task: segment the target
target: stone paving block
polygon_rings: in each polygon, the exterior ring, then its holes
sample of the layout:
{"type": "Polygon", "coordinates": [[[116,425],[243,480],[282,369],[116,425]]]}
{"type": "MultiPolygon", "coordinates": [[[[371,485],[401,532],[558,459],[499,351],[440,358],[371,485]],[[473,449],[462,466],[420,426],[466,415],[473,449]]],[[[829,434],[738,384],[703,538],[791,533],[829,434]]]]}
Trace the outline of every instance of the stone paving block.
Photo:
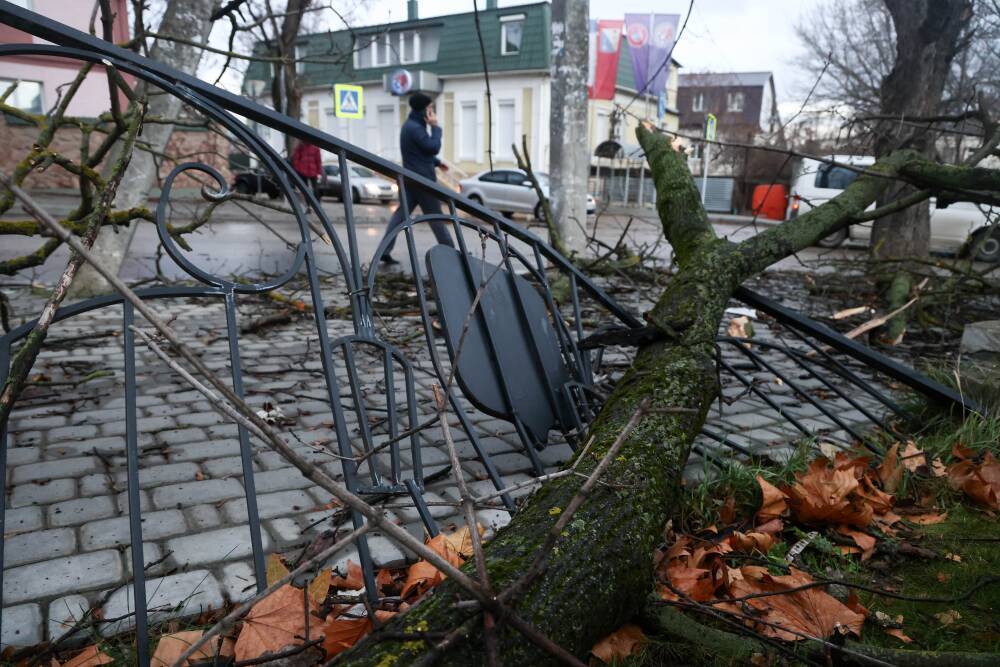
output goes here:
{"type": "Polygon", "coordinates": [[[11,431],[18,431],[36,429],[47,429],[60,427],[65,425],[67,421],[66,417],[61,415],[36,416],[32,416],[26,419],[17,418],[16,410],[13,415],[11,431]]]}
{"type": "Polygon", "coordinates": [[[12,483],[17,484],[59,478],[77,477],[87,474],[103,470],[103,465],[97,457],[86,456],[74,458],[39,462],[15,467],[12,474],[12,483]]]}
{"type": "Polygon", "coordinates": [[[0,644],[4,647],[10,646],[23,647],[34,646],[42,641],[43,623],[41,607],[37,604],[25,604],[2,609],[3,622],[0,637],[0,644]]]}
{"type": "Polygon", "coordinates": [[[8,448],[6,464],[8,468],[36,462],[40,459],[42,450],[40,447],[24,446],[8,448]]]}
{"type": "Polygon", "coordinates": [[[76,536],[74,530],[67,528],[44,530],[7,537],[4,544],[4,566],[9,567],[71,554],[76,550],[76,536]]]}
{"type": "Polygon", "coordinates": [[[237,602],[245,600],[256,593],[256,579],[252,565],[248,562],[237,562],[225,566],[222,570],[222,589],[227,599],[231,602],[237,602]]]}
{"type": "Polygon", "coordinates": [[[238,435],[238,429],[237,424],[227,423],[217,425],[208,427],[207,432],[210,439],[229,438],[227,437],[236,438],[238,435]]]}
{"type": "Polygon", "coordinates": [[[89,424],[80,424],[50,429],[48,432],[48,443],[56,443],[64,441],[72,441],[95,437],[98,433],[98,426],[89,424]]]}
{"type": "Polygon", "coordinates": [[[150,406],[143,409],[144,416],[154,417],[155,416],[170,416],[175,417],[186,412],[189,409],[183,405],[176,405],[161,403],[161,404],[150,406]]]}
{"type": "MultiPolygon", "coordinates": [[[[232,560],[249,557],[252,553],[249,526],[238,526],[170,539],[166,544],[167,550],[173,552],[172,558],[182,567],[201,565],[227,560],[232,560]]],[[[270,550],[271,542],[266,532],[262,530],[262,543],[265,550],[270,550]]]]}
{"type": "Polygon", "coordinates": [[[187,508],[184,511],[191,526],[197,530],[202,530],[219,526],[222,522],[222,517],[218,510],[212,505],[205,504],[187,508]]]}
{"type": "Polygon", "coordinates": [[[124,570],[119,552],[112,550],[106,550],[39,562],[5,570],[3,585],[3,599],[5,604],[69,594],[78,591],[103,588],[117,583],[122,579],[124,570]]]}
{"type": "MultiPolygon", "coordinates": [[[[80,543],[83,549],[88,551],[130,544],[130,519],[126,516],[87,523],[81,529],[80,543]]],[[[143,540],[156,540],[186,532],[188,529],[182,512],[178,510],[165,510],[154,512],[142,513],[141,524],[143,540]]]]}
{"type": "Polygon", "coordinates": [[[21,533],[40,530],[44,524],[44,517],[42,508],[34,506],[28,506],[14,509],[8,508],[5,512],[5,530],[8,538],[13,535],[21,533]]]}
{"type": "Polygon", "coordinates": [[[201,465],[208,477],[215,478],[219,478],[237,476],[241,476],[243,471],[242,466],[242,458],[239,456],[231,456],[202,462],[201,465]]]}
{"type": "Polygon", "coordinates": [[[376,568],[380,568],[387,567],[391,568],[400,567],[406,565],[407,557],[403,550],[387,537],[379,534],[368,534],[368,546],[372,560],[376,568]]]}
{"type": "Polygon", "coordinates": [[[205,412],[186,412],[177,416],[177,420],[180,425],[186,427],[197,426],[199,427],[217,425],[225,421],[225,418],[213,411],[205,412]]]}
{"type": "Polygon", "coordinates": [[[494,464],[501,475],[506,478],[517,473],[521,473],[533,470],[530,459],[525,454],[518,452],[512,452],[491,457],[494,464]]]}
{"type": "Polygon", "coordinates": [[[70,423],[74,425],[93,424],[100,424],[113,421],[123,420],[125,417],[125,413],[124,409],[109,409],[105,408],[96,410],[76,411],[70,416],[70,423]]]}
{"type": "MultiPolygon", "coordinates": [[[[408,523],[420,520],[419,514],[413,504],[412,499],[408,496],[399,496],[391,499],[385,506],[399,517],[402,521],[408,523]]],[[[446,499],[433,492],[425,492],[422,497],[429,505],[430,514],[436,519],[447,517],[455,513],[457,510],[454,506],[434,505],[430,503],[451,502],[451,499],[446,499]]]]}
{"type": "MultiPolygon", "coordinates": [[[[265,519],[305,512],[313,509],[315,505],[311,497],[302,490],[295,490],[266,494],[257,495],[257,505],[259,517],[265,519]]],[[[248,520],[247,505],[245,499],[240,499],[227,502],[222,509],[224,515],[231,523],[244,523],[248,520]]]]}
{"type": "Polygon", "coordinates": [[[512,519],[511,513],[503,510],[491,509],[485,509],[476,511],[477,521],[484,527],[484,539],[491,539],[495,536],[497,531],[509,524],[512,519]]]}
{"type": "Polygon", "coordinates": [[[279,547],[285,547],[299,543],[302,539],[302,528],[294,518],[288,517],[270,520],[265,523],[271,535],[276,538],[276,541],[279,547]]]}
{"type": "Polygon", "coordinates": [[[145,417],[137,419],[137,426],[139,431],[146,432],[155,432],[176,428],[176,421],[173,417],[167,416],[158,416],[156,417],[145,417]]]}
{"type": "Polygon", "coordinates": [[[214,480],[198,481],[158,487],[152,491],[153,504],[159,509],[169,508],[179,505],[191,505],[203,503],[212,503],[245,495],[242,485],[236,480],[229,479],[227,480],[214,480]]]}
{"type": "MultiPolygon", "coordinates": [[[[147,577],[153,575],[163,574],[168,568],[167,564],[162,557],[162,550],[158,545],[151,543],[144,542],[142,551],[143,557],[143,569],[147,577]]],[[[123,558],[125,565],[126,575],[131,578],[133,571],[132,564],[132,551],[131,547],[127,547],[123,553],[123,558]]]]}
{"type": "MultiPolygon", "coordinates": [[[[220,609],[224,603],[221,586],[213,574],[206,570],[197,570],[146,581],[147,607],[152,624],[168,618],[176,618],[197,614],[210,609],[220,609]]],[[[103,609],[103,617],[108,618],[126,617],[116,622],[109,623],[102,628],[102,633],[109,636],[130,628],[134,625],[134,614],[129,613],[135,608],[133,590],[130,584],[116,590],[109,598],[103,609]]]]}
{"type": "Polygon", "coordinates": [[[301,489],[311,486],[313,483],[304,476],[297,468],[290,467],[262,472],[254,474],[255,489],[259,493],[265,493],[282,490],[301,489]]]}
{"type": "Polygon", "coordinates": [[[90,602],[82,595],[70,595],[56,599],[49,604],[47,630],[46,637],[50,642],[54,642],[75,626],[85,615],[90,608],[90,602]]]}
{"type": "Polygon", "coordinates": [[[191,461],[212,460],[224,457],[238,456],[240,452],[240,446],[238,440],[224,440],[220,441],[209,441],[170,446],[168,450],[170,461],[191,461]]]}
{"type": "Polygon", "coordinates": [[[34,446],[40,444],[44,439],[44,431],[35,430],[15,432],[11,426],[8,436],[8,440],[11,447],[15,447],[34,446]]]}
{"type": "Polygon", "coordinates": [[[80,498],[66,501],[51,505],[48,509],[48,520],[50,525],[57,526],[69,526],[109,517],[116,513],[115,503],[110,496],[97,496],[89,498],[80,498]]]}
{"type": "MultiPolygon", "coordinates": [[[[116,504],[117,510],[120,515],[127,515],[129,511],[128,491],[122,491],[116,495],[116,504]]],[[[143,490],[139,490],[139,501],[140,511],[144,513],[154,511],[148,493],[143,490]]]]}
{"type": "Polygon", "coordinates": [[[55,479],[48,482],[21,484],[14,487],[11,495],[10,506],[14,508],[52,503],[75,497],[77,484],[75,479],[55,479]]]}
{"type": "Polygon", "coordinates": [[[109,436],[111,437],[92,438],[79,442],[66,442],[53,444],[51,440],[44,450],[45,459],[57,459],[70,458],[93,454],[95,449],[103,453],[119,455],[124,455],[125,449],[125,438],[120,436],[109,436]]]}
{"type": "Polygon", "coordinates": [[[205,440],[207,436],[204,430],[200,428],[193,427],[188,428],[164,430],[158,431],[156,435],[157,440],[161,443],[169,445],[176,444],[186,444],[205,440]]]}

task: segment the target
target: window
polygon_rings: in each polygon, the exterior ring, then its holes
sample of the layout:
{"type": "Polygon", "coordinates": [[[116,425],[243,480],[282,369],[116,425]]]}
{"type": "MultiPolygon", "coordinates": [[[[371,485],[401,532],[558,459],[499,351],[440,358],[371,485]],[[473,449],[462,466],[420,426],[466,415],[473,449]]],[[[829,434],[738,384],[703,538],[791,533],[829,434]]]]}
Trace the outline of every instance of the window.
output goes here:
{"type": "Polygon", "coordinates": [[[371,67],[378,67],[390,65],[391,61],[392,51],[390,43],[390,35],[387,33],[373,38],[370,47],[370,53],[371,67]]]}
{"type": "Polygon", "coordinates": [[[295,70],[296,74],[303,74],[305,71],[305,67],[306,63],[302,61],[307,56],[305,46],[301,45],[295,45],[293,56],[295,60],[295,70]]]}
{"type": "Polygon", "coordinates": [[[4,94],[10,86],[16,82],[17,86],[7,99],[7,103],[22,110],[33,113],[43,113],[42,88],[41,82],[32,81],[5,79],[0,78],[0,95],[4,94]]]}
{"type": "Polygon", "coordinates": [[[502,171],[494,171],[492,172],[488,172],[482,175],[479,180],[483,182],[496,183],[501,183],[506,184],[508,181],[508,172],[502,171]]]}
{"type": "Polygon", "coordinates": [[[858,175],[858,173],[847,168],[828,164],[822,164],[817,172],[814,184],[817,188],[844,189],[853,182],[858,175]]]}
{"type": "Polygon", "coordinates": [[[740,92],[731,92],[727,94],[727,111],[732,112],[742,112],[744,107],[744,93],[740,92]]]}
{"type": "Polygon", "coordinates": [[[599,144],[610,139],[610,113],[598,111],[595,117],[595,136],[594,138],[595,144],[599,144]]]}
{"type": "Polygon", "coordinates": [[[525,15],[523,14],[518,14],[500,17],[501,27],[501,55],[507,55],[519,54],[521,48],[525,15]]]}
{"type": "Polygon", "coordinates": [[[310,100],[307,104],[307,109],[306,122],[311,126],[318,129],[320,120],[319,104],[318,100],[310,100]]]}
{"type": "Polygon", "coordinates": [[[704,112],[704,93],[694,93],[692,97],[691,110],[694,112],[704,112]]]}
{"type": "Polygon", "coordinates": [[[512,149],[512,145],[515,141],[515,117],[516,108],[514,100],[500,100],[497,104],[496,133],[496,139],[497,143],[496,150],[497,155],[501,157],[513,157],[512,149]]]}
{"type": "Polygon", "coordinates": [[[478,161],[478,106],[476,102],[461,102],[459,121],[460,129],[459,155],[462,160],[478,161]]]}
{"type": "Polygon", "coordinates": [[[420,62],[420,34],[415,31],[404,31],[399,33],[399,59],[401,64],[408,64],[420,62]]]}

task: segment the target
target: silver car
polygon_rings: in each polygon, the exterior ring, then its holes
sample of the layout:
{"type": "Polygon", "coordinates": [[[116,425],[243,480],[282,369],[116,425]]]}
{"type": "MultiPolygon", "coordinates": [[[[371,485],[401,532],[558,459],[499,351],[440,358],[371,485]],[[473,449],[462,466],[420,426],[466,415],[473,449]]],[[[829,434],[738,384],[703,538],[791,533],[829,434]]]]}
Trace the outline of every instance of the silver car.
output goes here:
{"type": "MultiPolygon", "coordinates": [[[[533,214],[536,219],[542,219],[542,210],[541,203],[525,172],[515,169],[485,171],[466,179],[461,180],[459,184],[461,193],[470,199],[500,212],[508,218],[516,212],[533,214]]],[[[547,173],[535,172],[544,196],[549,197],[549,179],[547,173]]],[[[593,195],[587,194],[587,214],[593,214],[597,208],[593,195]]]]}
{"type": "MultiPolygon", "coordinates": [[[[398,186],[365,167],[358,165],[349,165],[350,177],[351,198],[354,203],[372,201],[384,203],[393,201],[398,198],[398,186]]],[[[317,186],[320,195],[343,198],[341,181],[340,168],[338,164],[325,164],[323,168],[323,174],[317,186]]]]}

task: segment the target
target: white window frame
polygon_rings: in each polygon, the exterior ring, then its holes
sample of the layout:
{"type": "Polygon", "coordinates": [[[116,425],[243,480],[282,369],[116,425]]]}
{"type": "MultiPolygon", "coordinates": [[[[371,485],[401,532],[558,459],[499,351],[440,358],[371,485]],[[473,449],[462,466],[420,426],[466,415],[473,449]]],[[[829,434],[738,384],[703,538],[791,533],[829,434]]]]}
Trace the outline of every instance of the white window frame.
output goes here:
{"type": "Polygon", "coordinates": [[[304,45],[295,44],[293,51],[293,55],[295,62],[295,74],[303,74],[305,71],[305,62],[302,62],[302,58],[306,57],[306,51],[304,45]]]}
{"type": "Polygon", "coordinates": [[[456,102],[458,109],[458,131],[457,152],[459,160],[476,163],[480,162],[482,153],[481,146],[481,106],[479,100],[473,99],[458,100],[456,102]],[[475,126],[473,130],[473,146],[467,146],[465,139],[465,111],[468,107],[474,109],[475,126]]]}
{"type": "Polygon", "coordinates": [[[727,112],[741,112],[744,110],[745,102],[745,94],[742,92],[727,92],[727,112]]]}
{"type": "Polygon", "coordinates": [[[389,33],[385,33],[381,35],[377,35],[375,39],[370,43],[372,68],[385,67],[391,65],[391,53],[392,49],[390,40],[391,38],[389,33]],[[384,45],[385,49],[386,60],[383,61],[378,58],[379,54],[379,47],[380,43],[384,45]]]}
{"type": "Polygon", "coordinates": [[[517,142],[519,137],[519,131],[521,128],[520,115],[520,103],[518,97],[509,97],[507,98],[498,98],[495,103],[495,107],[493,116],[494,124],[492,135],[493,139],[496,144],[493,151],[495,156],[500,159],[514,161],[514,155],[512,151],[511,145],[500,141],[499,122],[501,105],[513,107],[513,114],[512,143],[517,142]]]}
{"type": "Polygon", "coordinates": [[[39,80],[16,78],[0,77],[0,96],[14,83],[17,82],[18,86],[7,101],[7,103],[20,109],[32,113],[45,113],[46,106],[45,101],[45,83],[39,80]],[[38,94],[40,108],[36,111],[17,104],[20,94],[23,91],[22,84],[37,84],[39,88],[39,96],[38,94]]]}
{"type": "Polygon", "coordinates": [[[517,22],[521,22],[522,36],[522,46],[523,44],[523,34],[526,15],[522,14],[512,14],[499,17],[501,25],[501,33],[500,37],[501,55],[518,55],[521,51],[521,44],[516,51],[507,51],[507,27],[510,23],[517,22]]]}
{"type": "Polygon", "coordinates": [[[692,95],[691,112],[704,112],[704,92],[697,92],[692,95]]]}
{"type": "Polygon", "coordinates": [[[400,64],[412,64],[421,62],[421,51],[420,32],[416,30],[405,30],[398,33],[399,37],[398,42],[399,45],[398,50],[400,64]],[[406,59],[405,36],[409,34],[413,34],[413,59],[406,59]]]}

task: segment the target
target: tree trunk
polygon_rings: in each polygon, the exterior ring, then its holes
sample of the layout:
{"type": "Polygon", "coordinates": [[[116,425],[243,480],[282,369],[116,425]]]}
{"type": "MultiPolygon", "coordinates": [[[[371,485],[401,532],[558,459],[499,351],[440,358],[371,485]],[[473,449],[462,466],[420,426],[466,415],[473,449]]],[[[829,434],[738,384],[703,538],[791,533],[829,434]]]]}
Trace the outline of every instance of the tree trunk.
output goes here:
{"type": "MultiPolygon", "coordinates": [[[[665,136],[640,129],[639,135],[656,185],[658,212],[680,267],[653,309],[644,317],[663,334],[663,339],[642,349],[590,428],[591,448],[576,470],[587,475],[593,469],[643,400],[652,399],[649,411],[632,431],[618,456],[574,518],[549,557],[547,569],[527,587],[517,601],[515,611],[564,648],[584,657],[595,641],[628,620],[652,588],[652,554],[662,536],[663,524],[680,498],[679,480],[692,443],[717,392],[714,340],[732,289],[770,264],[849,224],[852,215],[864,210],[882,191],[887,179],[861,176],[834,201],[738,245],[715,237],[682,154],[674,151],[665,136]],[[684,408],[684,413],[663,408],[684,408]]],[[[526,572],[554,522],[582,485],[578,477],[566,477],[544,484],[486,548],[488,575],[495,594],[499,594],[526,572]]],[[[457,608],[455,602],[469,597],[455,583],[446,580],[427,600],[389,622],[387,632],[412,633],[418,628],[431,632],[448,632],[474,617],[476,612],[457,608]]],[[[410,664],[433,649],[433,642],[391,639],[376,632],[339,659],[338,664],[380,666],[410,664]]],[[[500,629],[498,638],[504,665],[546,665],[554,660],[506,626],[500,629]]],[[[448,648],[441,660],[448,665],[484,664],[481,623],[472,622],[467,637],[448,648]]],[[[872,169],[892,174],[903,157],[894,157],[872,169]]],[[[465,570],[475,577],[473,562],[465,570]]]]}
{"type": "MultiPolygon", "coordinates": [[[[940,107],[945,84],[953,58],[959,49],[959,38],[972,16],[969,0],[885,0],[896,29],[896,61],[880,89],[880,115],[923,117],[936,115],[940,107]]],[[[870,249],[872,258],[879,260],[902,260],[928,257],[930,248],[930,210],[926,202],[874,220],[870,249]]],[[[875,128],[875,156],[882,157],[901,147],[911,148],[929,156],[934,154],[936,133],[895,120],[883,120],[875,128]]],[[[890,311],[898,308],[910,298],[911,278],[905,266],[891,265],[891,271],[880,276],[890,311]]],[[[905,331],[906,315],[902,314],[890,321],[883,335],[887,340],[893,341],[905,331]]],[[[913,186],[898,184],[887,190],[880,204],[915,192],[913,186]]]]}
{"type": "MultiPolygon", "coordinates": [[[[313,0],[288,0],[277,41],[278,57],[285,59],[279,64],[275,65],[275,75],[272,80],[272,98],[275,110],[297,120],[301,118],[301,106],[302,92],[298,85],[295,58],[295,46],[304,14],[313,0]]],[[[286,154],[290,157],[294,148],[292,136],[285,135],[285,144],[286,154]]]]}
{"type": "MultiPolygon", "coordinates": [[[[122,210],[146,206],[150,191],[156,182],[158,174],[158,162],[153,153],[163,154],[173,130],[170,124],[150,123],[142,129],[142,141],[148,145],[150,150],[135,150],[120,186],[113,205],[115,209],[122,210]]],[[[208,17],[218,8],[219,0],[206,3],[202,0],[169,0],[159,30],[160,34],[206,43],[212,26],[208,17]]],[[[125,228],[103,227],[92,251],[101,258],[103,264],[117,273],[124,261],[137,225],[133,224],[125,228]]],[[[200,48],[191,45],[157,38],[152,47],[149,58],[189,74],[196,72],[203,52],[200,48]]],[[[81,268],[71,288],[71,298],[81,298],[109,292],[112,288],[94,268],[88,264],[81,268]]],[[[178,96],[151,91],[149,98],[148,116],[175,119],[181,110],[182,100],[178,96]]],[[[122,144],[120,141],[105,164],[114,165],[120,158],[122,144]]]]}
{"type": "Polygon", "coordinates": [[[586,208],[590,160],[587,144],[582,138],[587,136],[587,88],[588,42],[581,37],[587,34],[588,0],[554,0],[552,4],[552,32],[550,151],[550,192],[554,225],[562,244],[571,252],[581,252],[585,246],[587,217],[586,208]]]}

